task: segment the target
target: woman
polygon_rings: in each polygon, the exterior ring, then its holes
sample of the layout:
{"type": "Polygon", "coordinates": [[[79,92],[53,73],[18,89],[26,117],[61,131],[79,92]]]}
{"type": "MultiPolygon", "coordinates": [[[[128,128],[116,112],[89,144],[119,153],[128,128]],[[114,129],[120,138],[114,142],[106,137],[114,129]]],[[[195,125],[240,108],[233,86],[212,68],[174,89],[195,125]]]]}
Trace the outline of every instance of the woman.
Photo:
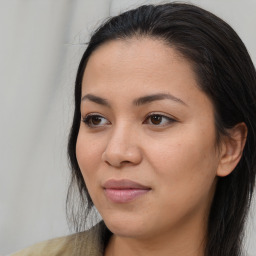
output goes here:
{"type": "Polygon", "coordinates": [[[81,60],[77,74],[75,88],[75,112],[69,140],[68,150],[72,171],[72,179],[67,200],[67,211],[75,226],[76,231],[82,231],[95,206],[103,220],[88,231],[42,243],[16,255],[23,255],[151,255],[200,256],[234,256],[243,255],[242,241],[245,222],[251,199],[255,182],[256,110],[256,76],[255,69],[244,45],[232,28],[219,18],[200,8],[186,4],[170,3],[170,4],[142,6],[110,19],[95,31],[81,60]],[[80,202],[74,201],[73,192],[76,185],[80,195],[80,202]]]}

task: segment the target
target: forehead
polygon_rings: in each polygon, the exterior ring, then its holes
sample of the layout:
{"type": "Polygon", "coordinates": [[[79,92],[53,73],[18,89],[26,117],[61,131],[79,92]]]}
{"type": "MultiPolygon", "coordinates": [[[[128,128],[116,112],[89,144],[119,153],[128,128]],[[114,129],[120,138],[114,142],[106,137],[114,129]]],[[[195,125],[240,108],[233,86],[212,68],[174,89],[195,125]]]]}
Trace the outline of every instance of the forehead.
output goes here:
{"type": "Polygon", "coordinates": [[[89,59],[87,64],[87,68],[92,66],[96,69],[106,68],[114,70],[118,68],[119,72],[122,68],[127,70],[127,72],[136,70],[145,71],[148,69],[153,69],[159,73],[161,69],[164,73],[164,71],[171,71],[168,68],[169,65],[174,63],[181,62],[186,63],[186,67],[187,66],[191,67],[187,60],[184,59],[178,51],[171,47],[161,40],[147,37],[149,38],[137,38],[123,39],[113,40],[103,44],[93,52],[89,59]],[[165,69],[162,68],[165,66],[165,69]]]}
{"type": "Polygon", "coordinates": [[[107,60],[109,61],[109,65],[113,64],[113,65],[117,64],[116,61],[123,64],[131,62],[139,64],[133,67],[138,67],[142,63],[137,61],[143,61],[144,65],[161,64],[167,64],[171,61],[174,61],[181,58],[178,52],[169,46],[161,40],[153,38],[147,37],[142,37],[140,38],[118,39],[107,42],[102,45],[92,53],[89,61],[96,65],[95,60],[99,64],[98,59],[107,60]]]}
{"type": "Polygon", "coordinates": [[[192,100],[197,101],[207,97],[199,88],[195,74],[192,68],[191,63],[181,56],[178,51],[168,45],[160,40],[149,38],[134,38],[127,40],[113,40],[102,45],[92,53],[89,59],[84,73],[82,85],[82,96],[87,93],[99,94],[105,98],[115,96],[119,93],[126,98],[134,98],[142,96],[146,94],[163,93],[169,93],[188,102],[192,100]]]}

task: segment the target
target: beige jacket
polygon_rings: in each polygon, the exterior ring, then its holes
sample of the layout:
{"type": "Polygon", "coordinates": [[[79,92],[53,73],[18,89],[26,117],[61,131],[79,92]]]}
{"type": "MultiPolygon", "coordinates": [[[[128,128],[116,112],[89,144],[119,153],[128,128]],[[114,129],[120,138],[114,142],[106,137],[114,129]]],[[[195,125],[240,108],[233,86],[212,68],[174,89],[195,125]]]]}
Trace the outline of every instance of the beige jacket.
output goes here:
{"type": "Polygon", "coordinates": [[[108,231],[103,222],[101,222],[95,226],[91,229],[87,231],[71,235],[65,237],[57,238],[36,244],[30,247],[18,252],[11,255],[12,256],[77,256],[81,255],[86,256],[104,256],[104,249],[107,242],[111,234],[110,231],[108,231]]]}

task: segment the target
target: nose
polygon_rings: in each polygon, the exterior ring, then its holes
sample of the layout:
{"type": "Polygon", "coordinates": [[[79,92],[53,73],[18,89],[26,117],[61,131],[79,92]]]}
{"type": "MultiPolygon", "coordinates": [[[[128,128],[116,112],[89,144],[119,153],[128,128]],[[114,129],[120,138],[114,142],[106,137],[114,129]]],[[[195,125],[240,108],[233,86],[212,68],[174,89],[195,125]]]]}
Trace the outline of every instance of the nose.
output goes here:
{"type": "Polygon", "coordinates": [[[114,167],[119,168],[125,165],[135,165],[139,164],[142,160],[142,153],[138,144],[138,141],[137,134],[127,127],[122,127],[124,128],[118,128],[114,130],[113,131],[108,140],[105,150],[102,155],[102,160],[108,164],[114,167]]]}

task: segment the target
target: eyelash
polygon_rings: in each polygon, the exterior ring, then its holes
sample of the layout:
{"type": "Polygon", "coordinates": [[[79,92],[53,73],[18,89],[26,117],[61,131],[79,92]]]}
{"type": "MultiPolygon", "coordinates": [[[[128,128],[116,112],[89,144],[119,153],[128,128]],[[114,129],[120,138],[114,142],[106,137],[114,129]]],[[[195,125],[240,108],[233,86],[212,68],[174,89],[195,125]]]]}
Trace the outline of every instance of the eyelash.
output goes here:
{"type": "MultiPolygon", "coordinates": [[[[146,116],[145,120],[143,123],[144,125],[146,121],[153,117],[161,118],[161,122],[163,118],[167,120],[167,124],[162,125],[160,124],[149,124],[156,127],[159,126],[163,127],[165,126],[172,123],[177,122],[175,119],[162,114],[154,113],[150,113],[150,114],[146,116]]],[[[82,120],[88,127],[93,129],[94,128],[102,127],[104,125],[95,125],[90,122],[92,122],[92,118],[97,118],[95,117],[108,120],[102,116],[98,114],[89,114],[82,119],[82,120]]],[[[110,123],[109,121],[108,123],[110,123]]]]}
{"type": "Polygon", "coordinates": [[[90,128],[96,128],[101,126],[99,125],[95,125],[91,124],[92,118],[96,118],[96,117],[98,118],[105,119],[104,117],[98,114],[87,114],[89,115],[85,116],[86,117],[81,120],[90,128]]]}

